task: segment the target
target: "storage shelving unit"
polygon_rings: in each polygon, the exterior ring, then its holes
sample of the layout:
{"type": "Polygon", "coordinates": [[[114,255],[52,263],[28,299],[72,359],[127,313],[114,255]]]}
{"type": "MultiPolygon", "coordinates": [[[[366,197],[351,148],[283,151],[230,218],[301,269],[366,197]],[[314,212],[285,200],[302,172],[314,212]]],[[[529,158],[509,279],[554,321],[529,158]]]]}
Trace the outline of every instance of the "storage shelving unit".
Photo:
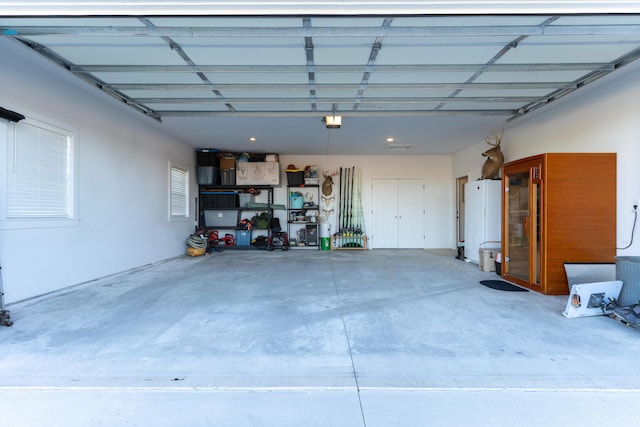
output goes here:
{"type": "Polygon", "coordinates": [[[207,231],[218,230],[220,240],[224,241],[224,234],[233,232],[235,241],[234,245],[223,244],[218,246],[231,249],[244,249],[255,248],[251,245],[252,233],[254,238],[259,233],[267,236],[267,244],[266,249],[271,249],[271,242],[273,211],[273,187],[264,185],[240,186],[229,186],[199,185],[199,228],[207,231]],[[248,237],[248,244],[246,244],[246,233],[235,233],[239,231],[248,231],[237,228],[242,219],[247,219],[247,212],[254,213],[266,212],[267,228],[252,228],[251,232],[248,237]],[[252,190],[260,191],[259,199],[263,199],[262,192],[266,192],[266,202],[251,202],[246,206],[241,200],[240,194],[252,190]],[[242,245],[238,245],[236,234],[242,236],[242,245]]]}
{"type": "Polygon", "coordinates": [[[289,238],[291,248],[302,248],[319,249],[319,222],[318,224],[320,194],[319,193],[319,185],[287,185],[287,231],[289,238]],[[296,199],[291,196],[295,193],[300,193],[302,199],[302,203],[299,207],[295,205],[296,199]]]}

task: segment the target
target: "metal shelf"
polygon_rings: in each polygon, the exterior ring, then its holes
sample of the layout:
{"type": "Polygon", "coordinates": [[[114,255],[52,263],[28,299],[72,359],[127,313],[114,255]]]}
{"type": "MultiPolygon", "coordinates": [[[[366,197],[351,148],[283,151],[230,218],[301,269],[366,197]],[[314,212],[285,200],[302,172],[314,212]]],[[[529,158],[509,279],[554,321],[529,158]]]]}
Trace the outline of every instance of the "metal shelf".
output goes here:
{"type": "Polygon", "coordinates": [[[320,249],[319,232],[319,226],[316,213],[316,221],[309,221],[305,220],[301,221],[291,219],[291,212],[304,212],[311,211],[319,213],[320,207],[316,202],[312,205],[295,208],[291,206],[291,192],[302,192],[307,188],[319,202],[320,194],[319,189],[321,185],[315,184],[311,185],[287,185],[287,231],[291,248],[300,249],[320,249]],[[302,230],[304,230],[304,245],[297,245],[302,230]],[[290,243],[294,240],[296,241],[296,245],[290,243]],[[311,245],[308,239],[312,239],[311,245]],[[294,232],[292,235],[292,227],[294,232]]]}

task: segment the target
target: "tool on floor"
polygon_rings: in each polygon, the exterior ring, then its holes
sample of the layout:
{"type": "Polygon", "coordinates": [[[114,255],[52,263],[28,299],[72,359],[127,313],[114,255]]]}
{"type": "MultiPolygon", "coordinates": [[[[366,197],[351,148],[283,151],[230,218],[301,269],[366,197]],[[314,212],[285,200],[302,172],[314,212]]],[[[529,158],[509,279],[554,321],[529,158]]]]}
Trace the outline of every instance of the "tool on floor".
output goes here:
{"type": "Polygon", "coordinates": [[[9,311],[5,309],[4,304],[4,295],[2,278],[2,274],[1,270],[2,268],[0,265],[0,325],[5,326],[12,326],[13,322],[11,319],[9,311]]]}

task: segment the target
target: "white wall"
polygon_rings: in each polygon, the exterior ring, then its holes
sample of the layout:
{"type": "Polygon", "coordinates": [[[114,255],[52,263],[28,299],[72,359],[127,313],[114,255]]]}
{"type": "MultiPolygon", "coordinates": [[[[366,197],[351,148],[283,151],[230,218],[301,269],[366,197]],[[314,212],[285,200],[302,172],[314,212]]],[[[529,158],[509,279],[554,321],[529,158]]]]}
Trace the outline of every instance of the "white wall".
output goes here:
{"type": "MultiPolygon", "coordinates": [[[[617,247],[623,247],[629,245],[634,216],[631,208],[640,198],[640,64],[633,64],[621,69],[593,84],[583,92],[579,91],[531,114],[510,123],[505,131],[502,144],[506,162],[545,152],[617,152],[617,247]]],[[[471,172],[472,179],[478,178],[483,160],[480,153],[488,148],[486,144],[480,143],[475,146],[456,154],[453,159],[453,172],[455,177],[471,172]]],[[[640,255],[640,238],[636,229],[634,244],[627,250],[618,250],[618,256],[640,255]]]]}
{"type": "MultiPolygon", "coordinates": [[[[115,273],[184,254],[186,237],[194,230],[195,216],[191,207],[191,219],[175,222],[168,220],[168,166],[170,161],[194,171],[195,150],[159,132],[158,124],[111,99],[53,64],[47,63],[14,42],[0,38],[0,105],[27,115],[43,116],[75,127],[78,161],[78,224],[70,227],[34,228],[0,222],[0,258],[6,302],[21,300],[115,273]]],[[[0,132],[0,162],[6,163],[6,122],[2,121],[0,132]]],[[[195,175],[192,171],[190,187],[192,201],[196,194],[195,175]]]]}
{"type": "MultiPolygon", "coordinates": [[[[425,248],[455,248],[455,235],[454,231],[455,215],[453,208],[454,183],[451,179],[451,156],[419,156],[401,155],[379,156],[288,156],[280,155],[280,161],[283,171],[282,186],[273,193],[277,203],[286,203],[286,177],[283,170],[291,163],[299,168],[303,168],[307,165],[316,165],[326,170],[334,170],[340,167],[347,168],[354,167],[362,169],[362,197],[366,233],[370,236],[371,230],[371,180],[375,178],[424,178],[426,186],[426,210],[425,225],[426,237],[425,248]]],[[[368,246],[375,249],[375,235],[368,246]]],[[[282,215],[281,222],[282,226],[286,228],[286,218],[282,215]]],[[[331,231],[335,232],[338,228],[334,220],[331,231]]],[[[333,192],[337,194],[337,179],[333,192]]]]}

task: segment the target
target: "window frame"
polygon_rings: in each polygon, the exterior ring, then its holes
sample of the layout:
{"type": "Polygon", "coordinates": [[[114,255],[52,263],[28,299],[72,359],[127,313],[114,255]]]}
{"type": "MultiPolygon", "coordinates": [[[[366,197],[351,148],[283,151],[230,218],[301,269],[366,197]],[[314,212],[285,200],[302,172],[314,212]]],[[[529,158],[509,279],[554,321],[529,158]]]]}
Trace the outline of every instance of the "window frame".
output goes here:
{"type": "Polygon", "coordinates": [[[75,227],[79,224],[78,207],[78,146],[77,131],[73,126],[48,117],[26,111],[22,108],[15,107],[26,117],[19,122],[11,122],[0,119],[0,184],[4,189],[0,198],[0,229],[20,229],[66,227],[75,227]],[[10,144],[16,143],[16,127],[24,124],[37,127],[63,135],[68,138],[69,146],[67,157],[67,165],[69,169],[67,185],[69,190],[66,195],[67,213],[66,217],[56,216],[40,216],[8,217],[9,199],[8,192],[9,186],[10,144]]]}
{"type": "Polygon", "coordinates": [[[189,185],[190,177],[190,173],[189,169],[172,162],[168,162],[168,218],[170,222],[180,222],[189,220],[190,216],[189,194],[190,190],[189,185]],[[176,194],[174,191],[174,178],[173,176],[174,170],[183,174],[183,180],[184,187],[181,192],[184,198],[184,213],[174,213],[174,195],[176,194]]]}

